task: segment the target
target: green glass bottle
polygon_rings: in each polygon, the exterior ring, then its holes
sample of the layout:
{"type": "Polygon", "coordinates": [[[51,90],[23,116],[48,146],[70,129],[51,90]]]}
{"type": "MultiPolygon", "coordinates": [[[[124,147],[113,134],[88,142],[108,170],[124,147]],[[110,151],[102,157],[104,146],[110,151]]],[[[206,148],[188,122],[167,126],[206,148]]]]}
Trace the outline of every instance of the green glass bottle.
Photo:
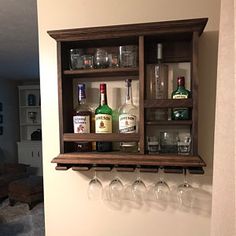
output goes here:
{"type": "MultiPolygon", "coordinates": [[[[185,99],[190,98],[191,94],[185,87],[185,77],[182,76],[177,78],[177,88],[176,90],[172,92],[172,99],[185,99]]],[[[186,120],[190,119],[190,113],[189,108],[173,108],[172,111],[172,120],[186,120]]]]}
{"type": "MultiPolygon", "coordinates": [[[[96,110],[95,111],[95,133],[112,133],[112,109],[108,106],[107,101],[106,85],[107,84],[104,83],[100,84],[100,103],[96,110]]],[[[96,150],[100,152],[103,152],[112,151],[112,142],[96,142],[96,150]]]]}

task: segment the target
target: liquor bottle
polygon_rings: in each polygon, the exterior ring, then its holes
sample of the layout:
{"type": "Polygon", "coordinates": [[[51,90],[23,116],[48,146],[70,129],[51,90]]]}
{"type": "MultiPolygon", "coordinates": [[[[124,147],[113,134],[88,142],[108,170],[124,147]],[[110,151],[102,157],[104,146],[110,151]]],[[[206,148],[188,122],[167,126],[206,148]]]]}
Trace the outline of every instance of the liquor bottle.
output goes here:
{"type": "MultiPolygon", "coordinates": [[[[132,93],[132,79],[128,79],[124,82],[126,82],[127,91],[126,96],[125,103],[120,107],[118,112],[119,114],[119,132],[122,133],[136,133],[138,129],[138,125],[137,127],[138,121],[138,111],[137,107],[133,104],[132,93]]],[[[138,143],[136,142],[120,142],[120,148],[122,151],[129,152],[137,152],[138,150],[138,143]]]]}
{"type": "MultiPolygon", "coordinates": [[[[172,92],[172,99],[185,99],[190,98],[191,94],[185,87],[185,77],[183,76],[177,78],[177,88],[176,90],[172,92]]],[[[172,111],[172,120],[186,120],[190,119],[190,115],[189,108],[173,108],[172,111]]]]}
{"type": "MultiPolygon", "coordinates": [[[[98,107],[96,108],[95,113],[95,133],[112,133],[112,109],[108,106],[107,101],[106,85],[105,83],[101,83],[100,86],[100,103],[98,107]]],[[[96,142],[96,150],[100,152],[103,152],[112,151],[112,142],[104,142],[98,141],[100,142],[96,142]]]]}
{"type": "MultiPolygon", "coordinates": [[[[168,97],[168,65],[164,64],[163,61],[163,47],[161,43],[157,43],[157,64],[154,65],[153,79],[151,79],[150,88],[150,93],[151,99],[167,99],[168,97]]],[[[151,117],[149,118],[156,120],[167,120],[168,118],[168,109],[157,109],[151,111],[151,117]]]]}
{"type": "MultiPolygon", "coordinates": [[[[90,133],[91,131],[92,117],[92,112],[90,108],[87,104],[86,101],[85,84],[78,84],[78,105],[75,110],[73,118],[73,121],[74,133],[90,133]]],[[[75,142],[75,150],[79,152],[91,151],[92,149],[92,143],[90,142],[75,142]]]]}

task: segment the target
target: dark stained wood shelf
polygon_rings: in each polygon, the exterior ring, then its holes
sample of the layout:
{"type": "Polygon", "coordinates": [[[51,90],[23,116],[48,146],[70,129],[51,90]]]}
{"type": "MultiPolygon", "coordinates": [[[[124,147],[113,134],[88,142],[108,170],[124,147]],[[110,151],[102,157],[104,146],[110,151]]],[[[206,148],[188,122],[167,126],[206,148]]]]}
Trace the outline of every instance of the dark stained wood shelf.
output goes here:
{"type": "Polygon", "coordinates": [[[87,165],[85,166],[94,165],[124,166],[128,167],[133,166],[150,167],[157,166],[161,166],[166,167],[164,166],[186,167],[202,167],[206,166],[205,162],[201,158],[200,156],[183,156],[171,154],[165,155],[152,155],[144,154],[146,155],[140,154],[128,154],[120,152],[102,153],[95,152],[93,153],[77,153],[69,153],[61,154],[57,157],[52,160],[52,163],[56,163],[61,166],[87,165]]]}
{"type": "Polygon", "coordinates": [[[134,141],[138,142],[140,137],[139,138],[139,134],[129,133],[125,134],[115,133],[105,134],[89,133],[85,134],[71,133],[64,133],[63,138],[63,139],[65,142],[82,141],[91,141],[89,142],[98,141],[111,141],[115,142],[124,141],[134,141]]]}
{"type": "Polygon", "coordinates": [[[191,108],[193,105],[193,101],[190,97],[190,99],[155,99],[145,100],[144,103],[144,107],[147,108],[164,108],[168,107],[169,108],[182,107],[191,108]]]}
{"type": "Polygon", "coordinates": [[[192,125],[192,120],[168,120],[164,121],[146,121],[145,124],[150,126],[154,126],[171,125],[179,126],[186,125],[192,125]]]}
{"type": "MultiPolygon", "coordinates": [[[[136,68],[130,68],[126,67],[128,68],[113,68],[95,69],[90,69],[72,70],[64,70],[64,75],[67,75],[75,77],[80,77],[84,78],[91,77],[97,77],[110,76],[108,77],[115,76],[137,76],[139,73],[139,68],[135,67],[136,68]]],[[[115,79],[114,77],[113,79],[115,79]]]]}
{"type": "MultiPolygon", "coordinates": [[[[114,167],[121,171],[132,171],[138,167],[144,171],[156,171],[160,167],[166,167],[167,173],[181,173],[183,168],[191,169],[191,173],[203,173],[201,168],[207,165],[198,154],[198,142],[199,138],[198,129],[198,89],[199,85],[198,72],[198,46],[200,37],[208,20],[207,18],[192,19],[145,23],[97,27],[49,31],[48,34],[57,41],[58,81],[60,152],[58,156],[51,161],[57,164],[56,169],[61,170],[66,170],[70,168],[76,171],[85,171],[96,166],[97,169],[107,171],[114,167]],[[74,95],[75,84],[79,82],[116,81],[121,81],[127,78],[134,80],[138,80],[139,88],[136,88],[139,111],[138,119],[139,123],[139,134],[118,134],[114,133],[108,134],[81,134],[67,133],[72,131],[72,116],[74,109],[75,100],[74,95]],[[190,72],[191,98],[187,99],[147,99],[151,89],[150,82],[151,80],[147,72],[148,65],[157,63],[156,47],[158,43],[162,44],[164,49],[163,58],[163,63],[173,63],[188,62],[190,65],[190,72]],[[84,53],[94,55],[94,48],[104,47],[107,52],[119,54],[119,46],[125,46],[128,45],[137,45],[137,67],[133,68],[114,68],[69,70],[70,66],[70,49],[83,49],[84,53]],[[152,132],[158,135],[160,128],[164,130],[171,128],[181,132],[182,126],[190,126],[183,128],[188,128],[192,140],[191,151],[194,155],[182,156],[175,154],[170,154],[150,155],[146,154],[146,137],[152,132]],[[80,153],[73,152],[75,148],[74,142],[85,142],[107,141],[114,142],[139,142],[139,153],[130,153],[130,154],[119,152],[100,153],[96,152],[80,153]],[[157,109],[180,108],[189,108],[191,115],[191,120],[167,121],[152,121],[146,116],[149,109],[157,109]]],[[[121,89],[121,85],[114,85],[121,89]]],[[[173,81],[173,87],[176,87],[173,81]]]]}

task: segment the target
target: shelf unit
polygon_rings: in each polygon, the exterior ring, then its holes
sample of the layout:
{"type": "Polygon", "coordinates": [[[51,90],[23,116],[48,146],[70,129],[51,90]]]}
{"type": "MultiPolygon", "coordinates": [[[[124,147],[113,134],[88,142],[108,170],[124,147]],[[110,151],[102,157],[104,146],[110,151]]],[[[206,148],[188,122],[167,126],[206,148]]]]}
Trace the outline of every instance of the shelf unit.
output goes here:
{"type": "Polygon", "coordinates": [[[42,175],[42,144],[40,140],[35,141],[31,140],[31,134],[41,128],[41,117],[40,94],[40,85],[24,85],[18,86],[19,96],[19,110],[20,132],[20,140],[17,144],[18,154],[18,159],[19,163],[30,165],[32,171],[38,175],[42,175]],[[35,104],[28,104],[28,97],[31,93],[35,98],[35,104]],[[36,112],[36,116],[34,121],[29,118],[29,112],[36,112]]]}
{"type": "Polygon", "coordinates": [[[92,167],[110,168],[114,167],[126,170],[137,167],[149,169],[161,167],[189,168],[194,172],[193,168],[201,168],[207,165],[198,154],[198,70],[197,66],[198,50],[198,42],[199,38],[202,33],[207,22],[207,18],[194,19],[138,24],[75,29],[48,31],[49,35],[56,40],[57,44],[58,76],[58,81],[60,136],[60,154],[51,161],[57,164],[56,169],[61,169],[86,170],[92,167]],[[139,82],[139,133],[135,134],[120,134],[116,133],[108,134],[74,134],[72,125],[73,103],[73,80],[93,82],[102,81],[123,81],[128,77],[139,82]],[[155,64],[156,60],[154,47],[159,41],[165,46],[164,63],[181,63],[186,62],[190,64],[190,80],[192,97],[190,99],[174,100],[170,99],[154,100],[149,99],[146,93],[147,83],[146,65],[155,64]],[[118,50],[118,46],[124,45],[138,45],[138,68],[119,68],[70,70],[69,65],[69,50],[72,48],[82,48],[90,52],[98,47],[103,47],[108,50],[118,50]],[[171,154],[151,155],[146,153],[146,146],[145,141],[148,127],[166,127],[172,126],[177,127],[187,126],[191,130],[192,142],[192,150],[190,155],[186,156],[182,156],[175,154],[171,154]],[[115,142],[124,141],[138,141],[140,149],[138,153],[127,154],[119,152],[101,153],[94,152],[88,153],[79,153],[73,152],[73,141],[111,141],[115,142]],[[168,120],[164,121],[155,121],[149,120],[144,116],[148,109],[173,108],[175,107],[183,107],[191,109],[191,120],[179,121],[168,120]]]}

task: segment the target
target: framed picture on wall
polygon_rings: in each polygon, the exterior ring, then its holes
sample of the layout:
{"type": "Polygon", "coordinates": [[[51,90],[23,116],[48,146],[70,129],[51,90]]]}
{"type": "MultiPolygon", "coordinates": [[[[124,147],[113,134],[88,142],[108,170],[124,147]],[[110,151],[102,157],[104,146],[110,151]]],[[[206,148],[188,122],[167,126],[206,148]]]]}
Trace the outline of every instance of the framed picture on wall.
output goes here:
{"type": "Polygon", "coordinates": [[[3,116],[4,115],[0,114],[0,124],[3,123],[3,116]]]}

